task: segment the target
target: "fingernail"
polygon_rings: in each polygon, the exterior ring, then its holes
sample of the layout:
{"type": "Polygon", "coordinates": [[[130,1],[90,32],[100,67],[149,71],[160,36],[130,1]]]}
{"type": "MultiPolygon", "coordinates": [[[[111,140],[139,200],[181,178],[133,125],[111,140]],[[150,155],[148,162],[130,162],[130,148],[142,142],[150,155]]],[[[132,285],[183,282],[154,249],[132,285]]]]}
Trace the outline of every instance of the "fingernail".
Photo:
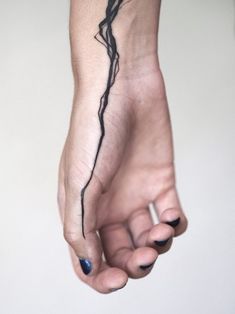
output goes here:
{"type": "Polygon", "coordinates": [[[171,225],[169,226],[175,227],[179,224],[180,220],[180,216],[178,219],[168,222],[165,223],[169,225],[171,225]]]}
{"type": "Polygon", "coordinates": [[[120,289],[122,288],[112,288],[111,287],[110,292],[114,292],[119,290],[120,289]]]}
{"type": "Polygon", "coordinates": [[[144,265],[138,266],[143,270],[145,270],[153,266],[155,262],[152,263],[148,265],[144,265]]]}
{"type": "Polygon", "coordinates": [[[86,259],[83,259],[79,258],[80,264],[82,269],[84,273],[84,274],[88,275],[90,273],[92,269],[92,265],[90,261],[86,259]]]}
{"type": "Polygon", "coordinates": [[[154,242],[155,244],[161,247],[166,245],[169,239],[165,239],[167,240],[155,241],[154,242]]]}

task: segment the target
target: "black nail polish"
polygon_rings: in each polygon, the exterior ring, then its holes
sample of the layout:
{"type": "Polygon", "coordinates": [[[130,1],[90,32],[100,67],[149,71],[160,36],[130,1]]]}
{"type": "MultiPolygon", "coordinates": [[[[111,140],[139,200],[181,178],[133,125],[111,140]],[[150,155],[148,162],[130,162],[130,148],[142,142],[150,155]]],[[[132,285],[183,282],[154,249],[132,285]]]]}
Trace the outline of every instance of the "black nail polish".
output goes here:
{"type": "Polygon", "coordinates": [[[169,226],[176,227],[180,222],[180,216],[178,219],[168,222],[165,223],[169,225],[171,225],[169,226]]]}
{"type": "Polygon", "coordinates": [[[90,273],[92,269],[92,265],[90,261],[86,259],[83,259],[79,258],[80,264],[82,269],[84,273],[84,274],[88,275],[90,273]]]}
{"type": "Polygon", "coordinates": [[[145,270],[149,268],[154,265],[155,262],[152,263],[148,265],[144,265],[138,266],[143,270],[145,270]]]}
{"type": "Polygon", "coordinates": [[[114,292],[119,290],[120,289],[122,288],[112,288],[111,287],[110,292],[114,292]]]}
{"type": "Polygon", "coordinates": [[[169,239],[165,239],[167,240],[155,241],[153,242],[158,246],[162,247],[166,245],[169,239]]]}
{"type": "Polygon", "coordinates": [[[128,283],[125,283],[122,287],[118,288],[111,288],[110,291],[113,292],[114,292],[118,290],[123,289],[126,285],[128,283]]]}

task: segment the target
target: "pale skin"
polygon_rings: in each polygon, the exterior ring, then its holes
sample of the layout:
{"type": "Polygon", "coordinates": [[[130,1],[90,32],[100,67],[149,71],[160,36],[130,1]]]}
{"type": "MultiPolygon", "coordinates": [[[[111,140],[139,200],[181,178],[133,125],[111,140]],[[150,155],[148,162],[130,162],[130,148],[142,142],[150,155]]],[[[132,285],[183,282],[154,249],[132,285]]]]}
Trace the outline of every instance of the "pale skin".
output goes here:
{"type": "Polygon", "coordinates": [[[119,62],[120,70],[110,92],[108,105],[104,115],[105,135],[92,179],[86,191],[85,212],[85,240],[82,234],[81,205],[81,190],[91,173],[100,133],[100,128],[97,114],[100,98],[105,90],[109,65],[106,48],[94,39],[98,25],[104,16],[108,0],[71,0],[70,29],[72,63],[75,85],[75,90],[69,130],[61,158],[59,170],[58,200],[65,238],[69,245],[74,270],[79,278],[98,292],[107,293],[124,286],[129,278],[140,278],[149,274],[152,268],[141,269],[140,267],[154,263],[159,255],[170,249],[173,238],[183,233],[187,227],[187,220],[181,206],[176,188],[172,137],[172,133],[164,82],[158,59],[157,42],[160,0],[132,0],[122,7],[113,23],[113,33],[116,39],[120,58],[119,62]],[[82,272],[78,257],[88,259],[92,264],[92,270],[87,276],[82,272]],[[160,223],[154,224],[149,213],[148,205],[153,202],[160,223]],[[165,246],[159,246],[155,242],[169,239],[165,246]],[[167,223],[179,219],[179,224],[174,227],[167,223]]]}

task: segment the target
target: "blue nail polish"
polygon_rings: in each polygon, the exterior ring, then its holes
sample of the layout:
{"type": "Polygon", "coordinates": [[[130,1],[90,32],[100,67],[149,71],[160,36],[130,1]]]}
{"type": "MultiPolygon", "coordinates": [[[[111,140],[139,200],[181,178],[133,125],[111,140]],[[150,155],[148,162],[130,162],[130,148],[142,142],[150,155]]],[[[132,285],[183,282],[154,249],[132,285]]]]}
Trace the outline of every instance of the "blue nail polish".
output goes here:
{"type": "Polygon", "coordinates": [[[84,273],[84,274],[88,275],[90,273],[92,269],[92,265],[90,261],[86,259],[83,259],[79,258],[80,264],[82,269],[84,273]]]}
{"type": "Polygon", "coordinates": [[[138,266],[143,270],[145,270],[153,266],[155,262],[152,263],[148,265],[144,265],[138,266]]]}
{"type": "Polygon", "coordinates": [[[155,241],[154,242],[155,244],[161,247],[165,246],[167,243],[169,239],[165,239],[167,240],[155,241]]]}
{"type": "Polygon", "coordinates": [[[169,225],[171,225],[169,226],[176,227],[180,222],[180,216],[178,219],[168,222],[165,223],[169,225]]]}

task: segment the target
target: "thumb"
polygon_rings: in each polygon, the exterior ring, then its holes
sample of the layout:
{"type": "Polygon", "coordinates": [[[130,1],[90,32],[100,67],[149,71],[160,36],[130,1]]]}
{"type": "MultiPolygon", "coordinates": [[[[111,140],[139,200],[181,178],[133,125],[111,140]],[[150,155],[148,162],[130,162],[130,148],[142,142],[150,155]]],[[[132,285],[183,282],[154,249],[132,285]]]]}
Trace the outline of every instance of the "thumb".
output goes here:
{"type": "Polygon", "coordinates": [[[94,175],[88,183],[82,186],[75,177],[75,179],[68,178],[65,187],[65,191],[66,197],[64,213],[64,235],[65,239],[74,251],[80,263],[82,271],[86,275],[93,275],[97,273],[100,267],[102,260],[102,247],[98,236],[96,230],[97,223],[96,210],[97,203],[102,191],[102,187],[99,181],[98,181],[94,175]]]}

